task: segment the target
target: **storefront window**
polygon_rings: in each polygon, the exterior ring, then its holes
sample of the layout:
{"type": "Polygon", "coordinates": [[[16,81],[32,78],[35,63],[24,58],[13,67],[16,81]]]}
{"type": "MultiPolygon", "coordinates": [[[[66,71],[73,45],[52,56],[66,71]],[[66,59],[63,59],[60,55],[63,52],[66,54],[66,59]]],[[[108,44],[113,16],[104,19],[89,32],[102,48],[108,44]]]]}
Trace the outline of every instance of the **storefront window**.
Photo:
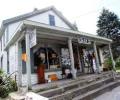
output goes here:
{"type": "Polygon", "coordinates": [[[60,68],[59,57],[57,52],[51,48],[49,47],[41,47],[41,49],[40,47],[34,55],[34,62],[35,66],[39,66],[41,63],[42,55],[43,56],[45,56],[45,58],[43,62],[42,63],[45,64],[45,69],[55,69],[60,68]]]}

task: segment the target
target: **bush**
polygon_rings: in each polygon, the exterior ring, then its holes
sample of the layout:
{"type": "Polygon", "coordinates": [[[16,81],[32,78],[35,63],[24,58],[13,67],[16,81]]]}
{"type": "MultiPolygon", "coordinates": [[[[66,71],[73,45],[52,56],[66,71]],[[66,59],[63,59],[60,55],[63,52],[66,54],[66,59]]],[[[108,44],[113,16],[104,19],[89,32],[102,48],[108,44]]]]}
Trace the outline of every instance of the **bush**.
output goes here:
{"type": "Polygon", "coordinates": [[[115,67],[119,67],[120,69],[120,62],[116,62],[115,67]]]}
{"type": "Polygon", "coordinates": [[[112,62],[111,58],[109,58],[105,60],[105,67],[109,68],[110,70],[112,67],[112,62]]]}
{"type": "Polygon", "coordinates": [[[0,97],[3,98],[7,97],[9,93],[9,90],[7,86],[6,85],[2,85],[1,87],[0,85],[0,97]]]}
{"type": "Polygon", "coordinates": [[[0,76],[4,75],[3,74],[3,70],[1,68],[0,70],[0,76]]]}
{"type": "Polygon", "coordinates": [[[3,82],[4,80],[4,84],[0,84],[0,97],[3,98],[7,97],[10,92],[17,91],[18,87],[17,89],[17,83],[11,78],[7,78],[5,74],[3,72],[4,75],[1,74],[1,81],[3,82]],[[7,80],[6,81],[6,79],[7,79],[7,80]]]}

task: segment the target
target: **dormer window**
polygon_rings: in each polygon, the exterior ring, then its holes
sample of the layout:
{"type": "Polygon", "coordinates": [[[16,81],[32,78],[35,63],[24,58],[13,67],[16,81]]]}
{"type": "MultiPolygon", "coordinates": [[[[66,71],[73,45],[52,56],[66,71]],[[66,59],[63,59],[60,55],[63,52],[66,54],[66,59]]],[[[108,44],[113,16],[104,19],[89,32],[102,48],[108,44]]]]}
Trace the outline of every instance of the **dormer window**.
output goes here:
{"type": "Polygon", "coordinates": [[[53,15],[49,15],[49,23],[51,26],[55,26],[55,17],[53,15]]]}

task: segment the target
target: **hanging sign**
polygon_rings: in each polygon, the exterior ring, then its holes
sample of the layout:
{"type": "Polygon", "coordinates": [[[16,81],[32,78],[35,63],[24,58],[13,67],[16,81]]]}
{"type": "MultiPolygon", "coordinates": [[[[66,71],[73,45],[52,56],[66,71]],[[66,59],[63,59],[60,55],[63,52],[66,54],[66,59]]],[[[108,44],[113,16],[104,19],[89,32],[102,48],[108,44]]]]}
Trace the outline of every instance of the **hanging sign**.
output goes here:
{"type": "Polygon", "coordinates": [[[69,51],[67,48],[62,48],[61,51],[61,56],[62,60],[61,58],[62,65],[66,66],[70,66],[71,64],[70,56],[69,51]]]}
{"type": "Polygon", "coordinates": [[[25,63],[27,61],[27,57],[26,53],[22,53],[22,59],[25,63]]]}
{"type": "Polygon", "coordinates": [[[34,47],[37,43],[36,30],[37,29],[28,29],[27,32],[29,35],[30,47],[30,48],[34,47]]]}
{"type": "Polygon", "coordinates": [[[78,43],[83,44],[91,44],[91,42],[88,38],[84,37],[80,37],[82,38],[78,38],[78,43]]]}

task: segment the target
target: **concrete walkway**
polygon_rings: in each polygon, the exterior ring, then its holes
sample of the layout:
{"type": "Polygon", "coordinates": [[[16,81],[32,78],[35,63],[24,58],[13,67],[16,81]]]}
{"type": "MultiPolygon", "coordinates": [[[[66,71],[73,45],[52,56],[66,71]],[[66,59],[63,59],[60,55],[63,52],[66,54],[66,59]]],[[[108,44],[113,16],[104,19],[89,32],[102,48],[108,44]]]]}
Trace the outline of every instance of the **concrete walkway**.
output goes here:
{"type": "Polygon", "coordinates": [[[103,94],[93,100],[120,100],[120,86],[116,88],[115,88],[111,91],[103,94]]]}

